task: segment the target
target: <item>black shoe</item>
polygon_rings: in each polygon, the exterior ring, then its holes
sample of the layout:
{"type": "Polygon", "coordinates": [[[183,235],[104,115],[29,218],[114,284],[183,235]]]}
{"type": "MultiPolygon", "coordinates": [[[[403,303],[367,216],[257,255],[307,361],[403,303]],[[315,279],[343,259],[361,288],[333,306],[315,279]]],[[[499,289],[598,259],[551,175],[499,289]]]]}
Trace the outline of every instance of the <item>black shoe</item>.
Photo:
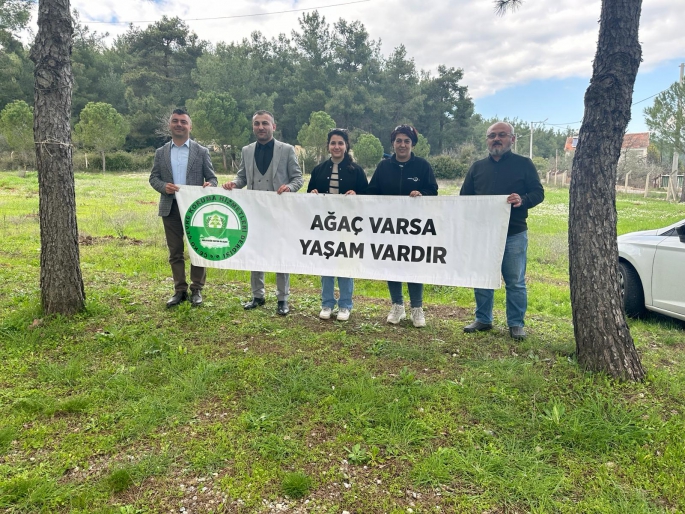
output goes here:
{"type": "Polygon", "coordinates": [[[526,333],[524,327],[520,326],[515,326],[513,327],[509,327],[509,331],[510,335],[513,339],[520,340],[522,340],[526,338],[526,333]]]}
{"type": "Polygon", "coordinates": [[[492,329],[492,324],[488,324],[477,321],[475,321],[470,324],[465,326],[463,330],[466,333],[472,333],[482,331],[487,331],[492,329]]]}
{"type": "Polygon", "coordinates": [[[200,290],[191,290],[190,302],[193,307],[196,307],[201,305],[203,301],[202,296],[200,290]]]}
{"type": "Polygon", "coordinates": [[[168,308],[176,306],[182,302],[187,300],[188,299],[187,292],[185,291],[180,291],[178,292],[177,292],[167,301],[166,306],[168,308]]]}
{"type": "Polygon", "coordinates": [[[278,301],[277,314],[280,315],[284,316],[288,314],[289,312],[288,302],[286,301],[278,301]]]}
{"type": "Polygon", "coordinates": [[[252,300],[244,304],[243,306],[245,310],[250,310],[263,305],[265,304],[265,300],[266,299],[262,298],[253,297],[252,300]]]}

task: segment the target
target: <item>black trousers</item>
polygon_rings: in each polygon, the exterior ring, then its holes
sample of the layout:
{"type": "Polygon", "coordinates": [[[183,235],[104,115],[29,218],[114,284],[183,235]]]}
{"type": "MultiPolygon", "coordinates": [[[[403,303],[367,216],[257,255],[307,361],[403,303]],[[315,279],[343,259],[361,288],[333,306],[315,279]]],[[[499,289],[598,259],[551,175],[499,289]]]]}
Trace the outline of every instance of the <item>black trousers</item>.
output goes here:
{"type": "MultiPolygon", "coordinates": [[[[169,254],[169,262],[171,267],[175,290],[177,292],[188,291],[185,270],[184,243],[184,234],[182,221],[176,200],[174,199],[171,210],[168,216],[162,217],[169,254]]],[[[206,268],[202,267],[198,267],[191,264],[190,271],[190,290],[202,290],[205,283],[206,275],[206,268]]]]}

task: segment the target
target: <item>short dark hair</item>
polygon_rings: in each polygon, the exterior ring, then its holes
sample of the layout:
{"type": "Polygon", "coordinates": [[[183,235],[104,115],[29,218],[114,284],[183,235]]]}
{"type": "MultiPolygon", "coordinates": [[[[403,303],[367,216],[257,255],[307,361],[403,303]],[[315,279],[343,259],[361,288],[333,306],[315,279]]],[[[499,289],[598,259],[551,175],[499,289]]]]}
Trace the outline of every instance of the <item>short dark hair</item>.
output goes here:
{"type": "Polygon", "coordinates": [[[414,127],[410,125],[399,125],[392,131],[391,136],[391,144],[394,142],[398,134],[405,134],[410,138],[412,142],[412,146],[416,146],[418,142],[418,133],[414,127]]]}
{"type": "Polygon", "coordinates": [[[184,108],[177,108],[173,110],[171,116],[170,114],[170,119],[174,114],[179,115],[183,115],[188,116],[188,118],[191,122],[192,125],[192,121],[186,109],[184,108]]]}
{"type": "Polygon", "coordinates": [[[252,119],[257,116],[260,115],[267,115],[270,117],[271,117],[273,123],[275,123],[275,119],[274,114],[267,110],[258,110],[253,114],[252,119]]]}

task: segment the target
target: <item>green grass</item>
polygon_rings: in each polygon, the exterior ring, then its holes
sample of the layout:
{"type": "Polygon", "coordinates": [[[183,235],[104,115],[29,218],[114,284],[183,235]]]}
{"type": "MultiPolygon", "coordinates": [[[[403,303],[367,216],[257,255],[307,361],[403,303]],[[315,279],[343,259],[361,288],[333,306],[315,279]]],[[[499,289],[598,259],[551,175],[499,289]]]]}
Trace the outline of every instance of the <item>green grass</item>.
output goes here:
{"type": "MultiPolygon", "coordinates": [[[[385,325],[389,301],[385,282],[355,281],[355,307],[349,323],[318,321],[320,284],[317,276],[292,276],[292,315],[277,317],[272,294],[265,308],[246,313],[239,303],[250,295],[247,272],[210,269],[203,308],[163,308],[172,290],[162,226],[156,214],[157,193],[148,186],[146,174],[76,174],[76,184],[82,267],[87,296],[87,310],[72,318],[43,318],[39,305],[39,262],[38,189],[36,175],[0,174],[0,281],[4,286],[0,330],[0,510],[11,513],[60,512],[90,513],[199,512],[274,512],[281,505],[304,512],[437,512],[589,512],[604,513],[685,512],[685,376],[683,323],[656,315],[628,323],[649,375],[643,384],[622,384],[580,371],[571,357],[574,349],[568,282],[567,234],[568,190],[551,188],[544,203],[530,212],[528,340],[517,342],[507,336],[503,291],[496,291],[495,331],[467,336],[462,330],[474,307],[470,289],[425,286],[426,329],[385,325]]],[[[685,217],[685,208],[655,198],[618,194],[618,233],[664,226],[685,217]]],[[[457,194],[457,184],[441,184],[441,194],[457,194]]],[[[275,290],[275,276],[267,274],[268,289],[275,290]]]]}

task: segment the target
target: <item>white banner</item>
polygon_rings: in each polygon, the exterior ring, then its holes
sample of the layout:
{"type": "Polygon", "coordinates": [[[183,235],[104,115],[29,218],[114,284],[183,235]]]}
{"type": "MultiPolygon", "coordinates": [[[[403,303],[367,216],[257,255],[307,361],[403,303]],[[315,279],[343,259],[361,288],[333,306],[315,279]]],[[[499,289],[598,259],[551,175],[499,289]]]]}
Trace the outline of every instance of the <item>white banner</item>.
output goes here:
{"type": "Polygon", "coordinates": [[[197,266],[245,270],[335,276],[494,289],[501,286],[500,272],[511,208],[504,196],[444,196],[428,197],[316,195],[239,190],[227,191],[220,188],[182,186],[176,195],[188,242],[191,262],[197,266]]]}

